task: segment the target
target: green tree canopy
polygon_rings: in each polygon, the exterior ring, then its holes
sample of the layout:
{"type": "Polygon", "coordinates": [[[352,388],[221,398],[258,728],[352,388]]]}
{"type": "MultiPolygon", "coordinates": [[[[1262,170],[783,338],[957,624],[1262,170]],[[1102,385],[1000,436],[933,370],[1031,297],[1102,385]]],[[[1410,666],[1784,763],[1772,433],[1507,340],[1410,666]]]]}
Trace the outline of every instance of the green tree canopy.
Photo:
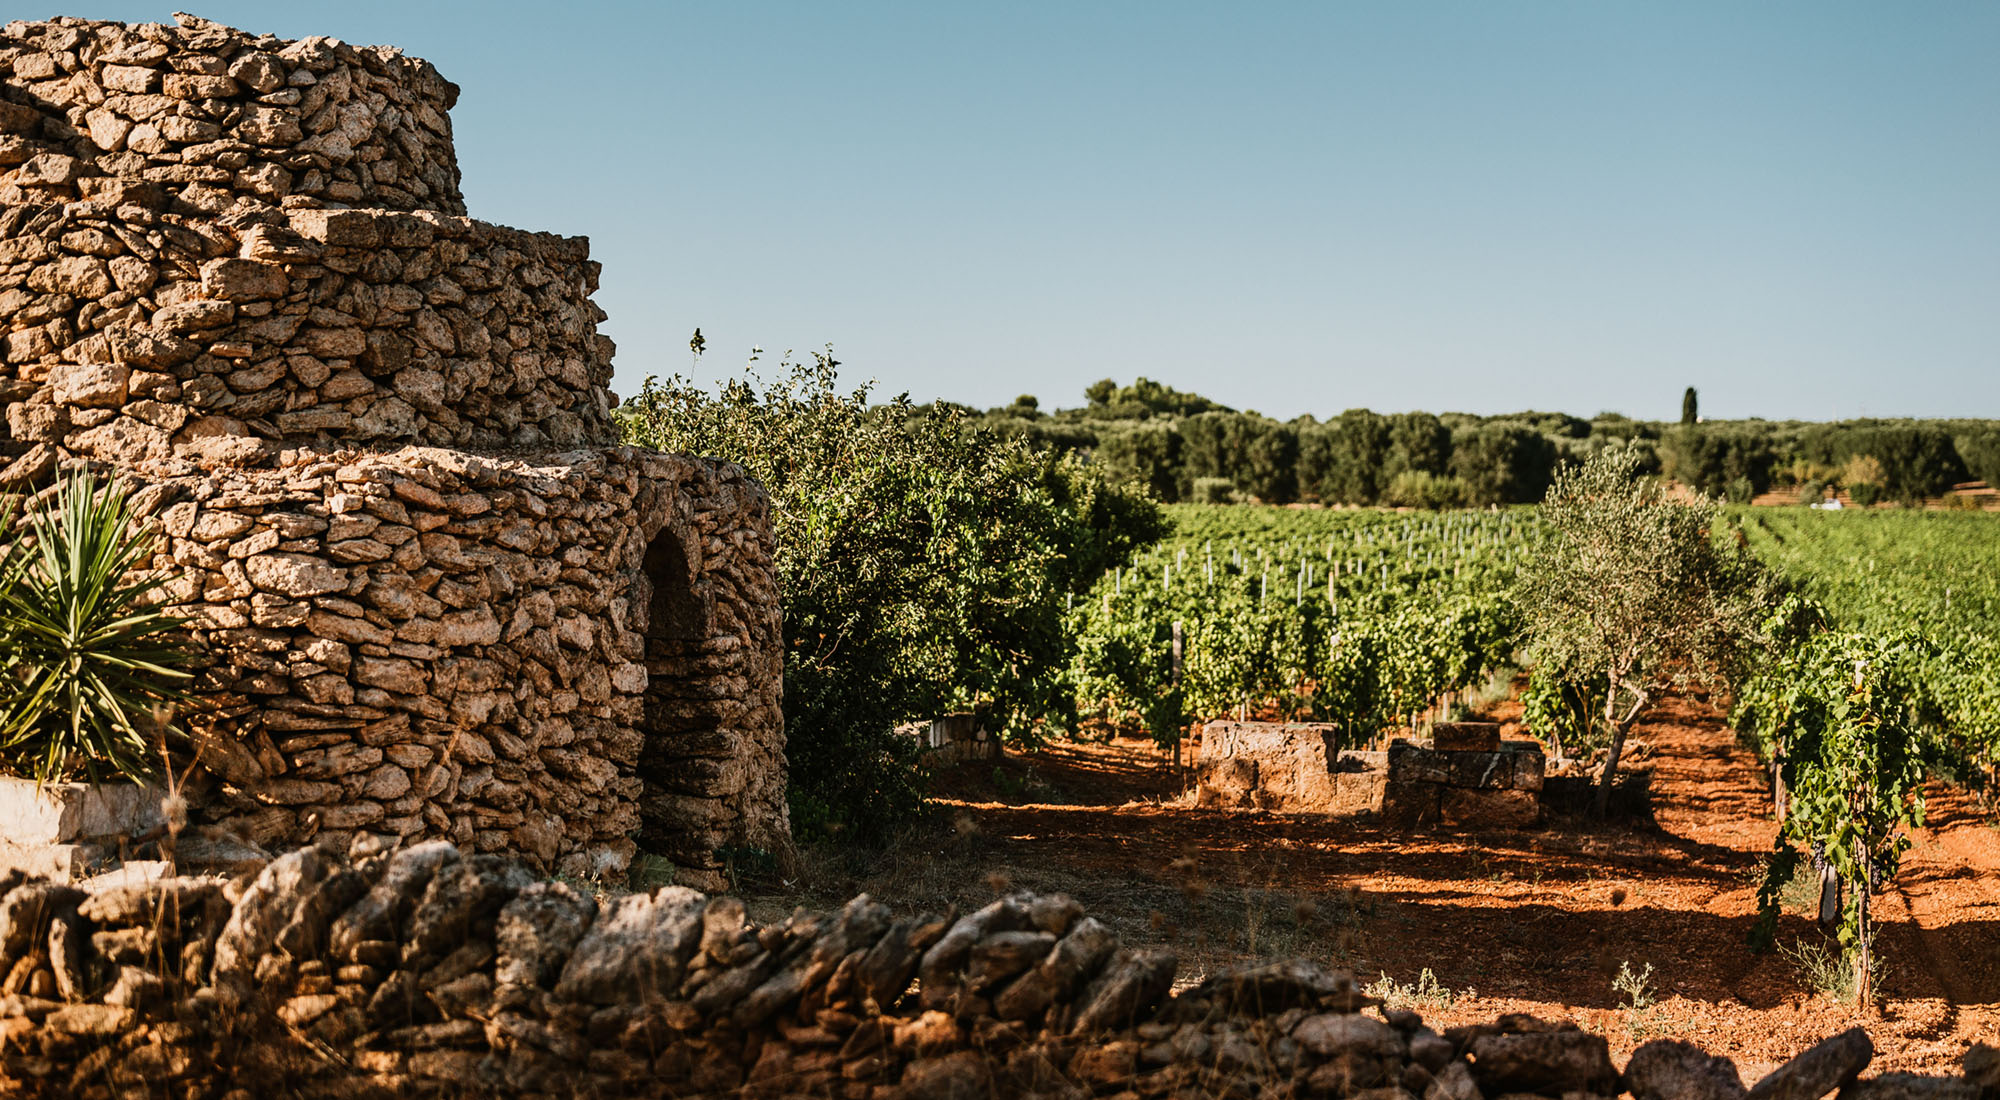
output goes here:
{"type": "Polygon", "coordinates": [[[1682,499],[1639,472],[1637,457],[1625,448],[1607,448],[1582,466],[1559,471],[1540,509],[1544,532],[1514,592],[1528,635],[1531,664],[1560,681],[1576,685],[1575,697],[1601,699],[1600,725],[1610,737],[1596,805],[1601,813],[1607,803],[1627,733],[1663,687],[1698,680],[1725,682],[1738,671],[1755,638],[1771,582],[1742,542],[1725,536],[1721,507],[1710,498],[1682,499]]]}
{"type": "Polygon", "coordinates": [[[784,613],[785,705],[794,825],[803,835],[839,833],[879,841],[918,801],[911,747],[892,735],[893,724],[970,708],[1013,735],[1035,736],[1044,723],[1066,724],[1070,697],[1057,682],[1072,647],[1063,626],[1065,598],[1164,533],[1165,521],[1152,503],[1108,484],[1079,460],[985,433],[949,407],[920,410],[904,398],[871,406],[866,387],[842,394],[830,354],[775,381],[736,380],[715,396],[678,378],[648,384],[622,413],[631,443],[737,461],[770,491],[784,613]]]}

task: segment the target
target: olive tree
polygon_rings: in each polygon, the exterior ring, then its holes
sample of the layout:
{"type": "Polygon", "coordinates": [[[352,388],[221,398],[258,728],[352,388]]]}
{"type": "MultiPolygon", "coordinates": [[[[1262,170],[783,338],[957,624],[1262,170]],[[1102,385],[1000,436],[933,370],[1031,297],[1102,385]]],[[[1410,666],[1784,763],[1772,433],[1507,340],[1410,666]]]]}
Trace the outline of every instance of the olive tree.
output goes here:
{"type": "Polygon", "coordinates": [[[1627,447],[1607,448],[1583,464],[1558,471],[1540,510],[1544,530],[1514,592],[1524,622],[1531,664],[1603,703],[1597,718],[1609,743],[1595,804],[1598,814],[1606,809],[1627,733],[1663,690],[1693,682],[1724,683],[1738,668],[1754,638],[1769,586],[1764,572],[1740,538],[1724,532],[1722,507],[1711,498],[1677,495],[1659,481],[1641,476],[1639,456],[1627,447]]]}

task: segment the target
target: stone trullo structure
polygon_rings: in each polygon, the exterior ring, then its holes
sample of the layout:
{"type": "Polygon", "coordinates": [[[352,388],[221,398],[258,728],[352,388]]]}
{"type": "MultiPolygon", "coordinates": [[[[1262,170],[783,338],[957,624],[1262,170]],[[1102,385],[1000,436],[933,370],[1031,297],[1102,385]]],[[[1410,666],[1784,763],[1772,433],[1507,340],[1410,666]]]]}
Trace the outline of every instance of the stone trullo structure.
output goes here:
{"type": "Polygon", "coordinates": [[[465,217],[448,115],[459,90],[427,63],[390,48],[256,36],[184,15],[172,26],[61,19],[0,27],[0,408],[0,489],[39,488],[64,464],[90,462],[127,475],[164,535],[158,559],[201,647],[197,813],[262,845],[355,832],[446,838],[474,851],[512,850],[548,870],[598,875],[621,871],[639,846],[671,857],[695,886],[717,886],[718,849],[785,846],[778,611],[765,492],[734,465],[615,446],[610,340],[596,332],[598,271],[584,240],[502,228],[465,217]]]}

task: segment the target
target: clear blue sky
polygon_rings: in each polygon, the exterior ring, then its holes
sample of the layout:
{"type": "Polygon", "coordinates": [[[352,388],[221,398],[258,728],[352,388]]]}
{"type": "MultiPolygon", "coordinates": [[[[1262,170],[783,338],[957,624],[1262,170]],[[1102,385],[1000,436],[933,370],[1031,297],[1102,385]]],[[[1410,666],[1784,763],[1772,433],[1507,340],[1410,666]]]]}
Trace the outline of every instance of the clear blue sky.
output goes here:
{"type": "MultiPolygon", "coordinates": [[[[775,353],[832,343],[852,380],[985,406],[1035,392],[1045,407],[1076,405],[1089,381],[1143,375],[1280,417],[1360,407],[1504,412],[1528,407],[1674,418],[1683,386],[1698,386],[1706,416],[2000,415],[2000,4],[1969,0],[1905,3],[1408,2],[1190,5],[1166,3],[396,3],[215,0],[198,13],[250,30],[400,44],[464,88],[454,116],[466,197],[478,218],[592,237],[624,394],[648,374],[687,371],[690,331],[709,337],[701,380],[734,373],[753,344],[775,353]]],[[[164,21],[173,5],[73,0],[67,14],[164,21]]],[[[56,9],[7,4],[10,17],[39,18],[56,9]]]]}

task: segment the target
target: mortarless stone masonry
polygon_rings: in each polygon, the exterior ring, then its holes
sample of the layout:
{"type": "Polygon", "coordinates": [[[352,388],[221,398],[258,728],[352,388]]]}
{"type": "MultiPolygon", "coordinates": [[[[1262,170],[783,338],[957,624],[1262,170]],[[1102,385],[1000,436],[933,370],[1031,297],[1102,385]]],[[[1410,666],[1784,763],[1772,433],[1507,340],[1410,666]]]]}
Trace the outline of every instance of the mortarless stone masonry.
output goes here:
{"type": "Polygon", "coordinates": [[[737,466],[612,446],[611,341],[600,334],[587,241],[492,226],[465,218],[448,116],[458,90],[424,61],[316,37],[290,43],[179,15],[177,27],[58,19],[0,27],[0,407],[0,489],[38,489],[62,466],[87,461],[124,473],[165,536],[157,560],[205,655],[202,707],[188,717],[201,750],[196,792],[208,821],[270,846],[366,831],[516,852],[544,869],[589,875],[622,872],[639,844],[673,858],[693,885],[718,888],[720,847],[785,848],[779,620],[766,495],[737,466]]]}
{"type": "Polygon", "coordinates": [[[0,872],[0,1086],[9,1096],[81,1098],[167,1095],[193,1097],[722,1097],[875,1100],[1011,1097],[1254,1097],[1479,1100],[1483,1097],[1668,1100],[1849,1097],[2000,1098],[2000,1050],[1980,1043],[1964,1053],[1959,1076],[1861,1075],[1876,1049],[1859,1027],[1819,1041],[1746,1091],[1734,1064],[1681,1040],[1657,1039],[1638,1047],[1620,1073],[1604,1036],[1519,1013],[1438,1031],[1407,1009],[1382,1006],[1346,974],[1303,961],[1247,962],[1178,986],[1172,952],[1121,947],[1117,934],[1065,895],[1010,894],[969,915],[901,916],[863,894],[833,913],[800,909],[782,923],[751,924],[742,901],[671,886],[599,900],[565,882],[540,880],[505,858],[428,842],[390,852],[367,837],[346,853],[302,847],[233,882],[191,877],[89,890],[0,872]]]}

